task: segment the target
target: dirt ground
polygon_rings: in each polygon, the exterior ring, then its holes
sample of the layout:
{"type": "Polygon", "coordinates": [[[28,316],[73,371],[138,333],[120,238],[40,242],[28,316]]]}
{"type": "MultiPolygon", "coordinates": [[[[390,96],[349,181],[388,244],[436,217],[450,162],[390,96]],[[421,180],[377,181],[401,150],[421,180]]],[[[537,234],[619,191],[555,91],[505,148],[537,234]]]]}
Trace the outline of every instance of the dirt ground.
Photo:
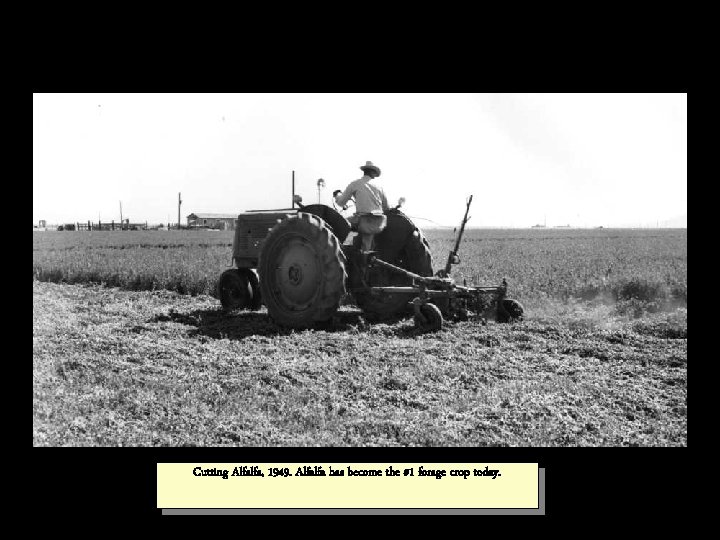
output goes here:
{"type": "Polygon", "coordinates": [[[142,292],[92,286],[33,282],[33,446],[257,446],[354,445],[426,446],[687,446],[687,309],[635,319],[618,317],[605,307],[564,306],[529,314],[525,321],[509,325],[469,322],[447,323],[439,333],[419,334],[410,319],[369,326],[355,308],[343,307],[338,325],[306,331],[285,331],[272,324],[264,311],[223,314],[216,299],[206,296],[190,297],[167,291],[142,292]]]}

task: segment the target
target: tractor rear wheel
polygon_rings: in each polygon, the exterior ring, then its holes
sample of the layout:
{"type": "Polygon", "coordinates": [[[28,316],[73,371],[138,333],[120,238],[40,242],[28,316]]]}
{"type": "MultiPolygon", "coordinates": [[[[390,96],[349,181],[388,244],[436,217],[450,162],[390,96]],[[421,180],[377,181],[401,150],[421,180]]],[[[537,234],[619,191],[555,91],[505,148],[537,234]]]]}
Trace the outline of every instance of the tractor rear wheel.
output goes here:
{"type": "MultiPolygon", "coordinates": [[[[424,277],[429,277],[433,276],[431,251],[427,241],[420,230],[416,229],[409,237],[399,253],[396,260],[387,261],[409,271],[424,277]]],[[[376,319],[380,320],[398,315],[410,309],[410,297],[406,294],[397,293],[393,294],[372,295],[368,292],[355,292],[354,297],[357,304],[363,312],[376,319]]],[[[407,286],[411,284],[408,278],[382,268],[375,268],[370,277],[370,286],[407,286]]],[[[380,259],[384,255],[381,249],[379,255],[380,259]]],[[[353,284],[354,288],[359,285],[353,284]]]]}
{"type": "Polygon", "coordinates": [[[217,295],[220,300],[222,306],[225,310],[244,309],[248,308],[253,302],[253,292],[249,280],[245,273],[235,268],[231,268],[222,273],[217,285],[217,295]]]}
{"type": "Polygon", "coordinates": [[[426,277],[430,277],[433,275],[431,250],[427,240],[421,231],[418,228],[412,235],[405,248],[402,258],[402,263],[403,267],[419,275],[426,277]]]}
{"type": "Polygon", "coordinates": [[[262,297],[271,318],[281,326],[295,328],[307,328],[314,323],[329,320],[338,309],[340,301],[346,292],[346,260],[337,238],[326,223],[315,215],[300,212],[295,216],[289,217],[274,226],[264,241],[259,258],[258,270],[262,297]]]}

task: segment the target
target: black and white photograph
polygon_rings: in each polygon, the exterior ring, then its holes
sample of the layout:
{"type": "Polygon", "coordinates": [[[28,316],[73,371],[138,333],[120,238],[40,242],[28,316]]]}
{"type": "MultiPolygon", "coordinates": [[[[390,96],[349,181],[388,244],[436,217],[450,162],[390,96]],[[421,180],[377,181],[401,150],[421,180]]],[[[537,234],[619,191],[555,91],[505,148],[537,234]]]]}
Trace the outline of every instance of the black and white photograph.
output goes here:
{"type": "Polygon", "coordinates": [[[33,447],[470,447],[687,447],[687,93],[37,93],[33,93],[33,447]]]}

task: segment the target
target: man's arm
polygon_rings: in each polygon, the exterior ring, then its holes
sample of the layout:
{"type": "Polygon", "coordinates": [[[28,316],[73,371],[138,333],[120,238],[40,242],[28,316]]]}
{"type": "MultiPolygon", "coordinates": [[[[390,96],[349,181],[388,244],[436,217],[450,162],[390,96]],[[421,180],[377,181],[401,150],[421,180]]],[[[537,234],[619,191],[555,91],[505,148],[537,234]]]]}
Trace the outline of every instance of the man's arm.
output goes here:
{"type": "Polygon", "coordinates": [[[355,189],[355,181],[352,181],[346,188],[344,192],[335,197],[335,202],[340,206],[345,206],[350,199],[354,195],[355,189]]]}
{"type": "Polygon", "coordinates": [[[382,202],[383,212],[387,212],[390,209],[388,204],[386,196],[384,190],[382,192],[382,202]]]}

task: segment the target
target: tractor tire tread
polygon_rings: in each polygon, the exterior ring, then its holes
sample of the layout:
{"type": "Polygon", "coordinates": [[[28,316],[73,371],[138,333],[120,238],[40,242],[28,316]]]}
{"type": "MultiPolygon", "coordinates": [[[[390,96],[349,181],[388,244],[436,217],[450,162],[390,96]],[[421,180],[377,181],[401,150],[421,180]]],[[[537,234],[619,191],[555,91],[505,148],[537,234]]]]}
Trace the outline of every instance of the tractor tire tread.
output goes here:
{"type": "Polygon", "coordinates": [[[258,266],[261,292],[270,316],[278,325],[295,328],[306,328],[317,322],[327,321],[335,314],[342,298],[346,293],[346,258],[340,247],[340,242],[321,218],[309,213],[298,212],[296,216],[289,217],[274,226],[265,239],[263,249],[260,254],[258,266]],[[268,280],[263,274],[268,263],[266,249],[273,244],[274,240],[286,231],[296,229],[312,242],[319,255],[324,277],[319,297],[305,319],[289,317],[275,305],[270,294],[268,280]]]}
{"type": "MultiPolygon", "coordinates": [[[[412,234],[407,238],[405,250],[408,260],[402,267],[421,276],[428,277],[433,276],[432,263],[432,256],[429,244],[419,228],[416,228],[418,235],[412,234]]],[[[395,301],[390,301],[391,295],[385,296],[379,299],[369,294],[357,293],[355,297],[356,302],[363,311],[374,319],[381,320],[394,317],[410,309],[408,302],[399,295],[395,301]]]]}
{"type": "Polygon", "coordinates": [[[229,311],[237,309],[247,309],[252,301],[252,297],[251,286],[246,275],[236,268],[229,268],[222,273],[216,285],[216,294],[224,310],[229,311]],[[247,289],[247,297],[235,303],[230,296],[225,290],[228,286],[239,286],[247,289]]]}
{"type": "Polygon", "coordinates": [[[255,311],[259,310],[262,306],[262,295],[260,289],[259,280],[255,271],[249,268],[242,268],[240,270],[245,276],[249,283],[252,293],[252,298],[250,304],[248,305],[248,309],[255,311]]]}

